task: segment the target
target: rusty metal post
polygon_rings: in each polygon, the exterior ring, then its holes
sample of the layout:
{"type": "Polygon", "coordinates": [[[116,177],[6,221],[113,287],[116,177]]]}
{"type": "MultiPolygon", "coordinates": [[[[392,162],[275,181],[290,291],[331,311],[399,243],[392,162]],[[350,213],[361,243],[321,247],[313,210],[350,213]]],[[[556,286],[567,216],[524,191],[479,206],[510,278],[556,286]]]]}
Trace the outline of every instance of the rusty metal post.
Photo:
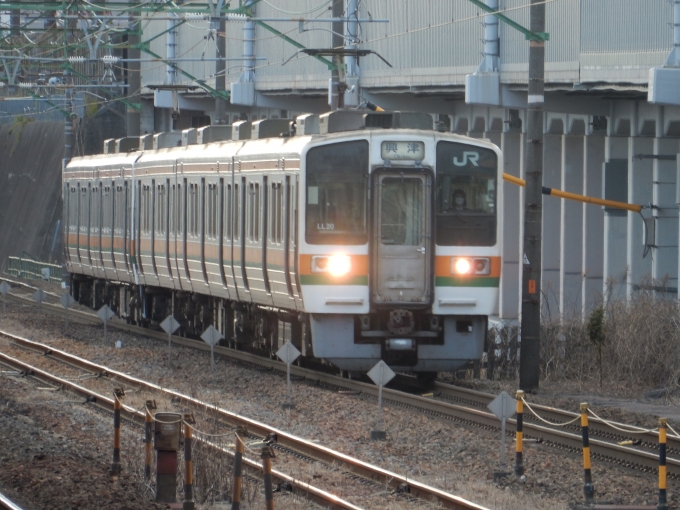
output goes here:
{"type": "Polygon", "coordinates": [[[266,510],[274,510],[272,475],[272,461],[271,459],[275,457],[274,453],[270,446],[266,446],[262,448],[261,454],[264,478],[264,481],[266,510]]]}
{"type": "Polygon", "coordinates": [[[242,462],[244,450],[244,442],[247,435],[247,428],[244,426],[238,426],[236,433],[236,438],[234,463],[232,503],[231,510],[240,510],[241,491],[242,483],[242,462]]]}
{"type": "Polygon", "coordinates": [[[144,474],[147,481],[151,479],[151,467],[153,459],[153,417],[151,414],[151,409],[156,409],[155,400],[148,400],[145,405],[145,469],[144,474]]]}
{"type": "Polygon", "coordinates": [[[591,464],[588,427],[588,403],[580,403],[581,419],[582,436],[583,452],[584,478],[584,490],[585,502],[588,504],[593,503],[594,499],[594,487],[592,482],[591,469],[591,464]]]}
{"type": "Polygon", "coordinates": [[[120,460],[120,434],[121,412],[121,408],[122,406],[120,400],[124,395],[123,389],[117,388],[113,391],[114,399],[114,439],[113,460],[111,470],[111,474],[115,476],[119,475],[121,471],[120,460]]]}
{"type": "Polygon", "coordinates": [[[519,389],[516,393],[516,461],[514,470],[515,476],[521,476],[524,474],[523,459],[523,402],[524,392],[519,389]]]}
{"type": "Polygon", "coordinates": [[[184,489],[184,495],[183,510],[194,510],[195,506],[193,499],[193,477],[192,454],[192,429],[191,424],[195,422],[192,415],[186,415],[183,422],[184,432],[184,454],[185,466],[184,489]]]}
{"type": "Polygon", "coordinates": [[[668,510],[667,499],[667,478],[666,455],[666,447],[667,449],[666,440],[666,430],[667,422],[666,418],[660,418],[659,421],[659,492],[657,510],[668,510]]]}
{"type": "Polygon", "coordinates": [[[154,447],[156,451],[156,502],[165,503],[174,503],[178,500],[176,494],[177,486],[178,456],[181,440],[181,429],[182,415],[177,413],[156,413],[154,420],[155,427],[154,436],[154,447]]]}

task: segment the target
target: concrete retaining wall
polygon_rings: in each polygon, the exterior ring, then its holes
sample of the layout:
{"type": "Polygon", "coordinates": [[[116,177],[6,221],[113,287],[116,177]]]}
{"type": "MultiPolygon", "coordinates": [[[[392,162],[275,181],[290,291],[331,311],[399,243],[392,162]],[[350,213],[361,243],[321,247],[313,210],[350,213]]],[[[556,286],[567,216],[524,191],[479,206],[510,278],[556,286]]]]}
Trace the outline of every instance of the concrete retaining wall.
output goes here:
{"type": "Polygon", "coordinates": [[[4,270],[9,256],[30,256],[45,262],[61,263],[63,259],[63,249],[61,231],[62,202],[61,197],[61,169],[64,146],[64,122],[29,122],[24,124],[0,125],[0,270],[4,270]]]}

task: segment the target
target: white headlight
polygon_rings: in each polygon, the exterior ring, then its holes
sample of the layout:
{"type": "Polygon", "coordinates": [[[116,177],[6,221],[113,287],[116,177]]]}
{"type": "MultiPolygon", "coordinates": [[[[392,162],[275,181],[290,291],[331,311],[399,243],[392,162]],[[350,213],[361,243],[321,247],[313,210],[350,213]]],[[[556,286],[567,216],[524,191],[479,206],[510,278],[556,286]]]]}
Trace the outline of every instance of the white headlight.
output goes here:
{"type": "Polygon", "coordinates": [[[480,276],[485,275],[489,275],[491,271],[491,259],[488,257],[455,257],[451,259],[451,267],[450,265],[451,274],[458,275],[476,275],[480,276]]]}
{"type": "Polygon", "coordinates": [[[350,272],[351,268],[351,257],[344,255],[332,255],[328,260],[328,272],[333,276],[338,277],[343,276],[350,272]]]}
{"type": "Polygon", "coordinates": [[[471,264],[469,260],[465,258],[454,259],[453,269],[456,274],[470,274],[471,264]]]}
{"type": "Polygon", "coordinates": [[[346,255],[338,254],[328,256],[312,256],[312,273],[327,273],[335,277],[339,277],[347,275],[351,270],[351,257],[346,255]]]}

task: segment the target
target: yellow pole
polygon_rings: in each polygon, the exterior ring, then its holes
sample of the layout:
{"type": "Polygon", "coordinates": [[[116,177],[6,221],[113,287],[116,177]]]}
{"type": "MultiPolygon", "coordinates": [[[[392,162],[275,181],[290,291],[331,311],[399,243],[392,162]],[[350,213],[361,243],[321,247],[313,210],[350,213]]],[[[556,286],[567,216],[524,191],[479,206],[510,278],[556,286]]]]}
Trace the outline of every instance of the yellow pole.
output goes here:
{"type": "MultiPolygon", "coordinates": [[[[554,196],[581,202],[627,210],[634,212],[641,212],[642,206],[640,205],[608,200],[580,195],[551,188],[543,187],[543,194],[554,196]]],[[[503,172],[503,179],[509,182],[523,187],[526,185],[526,181],[522,179],[503,172]]]]}
{"type": "Polygon", "coordinates": [[[588,426],[588,403],[580,403],[583,452],[584,478],[584,489],[585,501],[589,504],[593,502],[594,496],[594,488],[592,483],[591,466],[588,426]]]}
{"type": "Polygon", "coordinates": [[[516,392],[516,462],[514,472],[516,476],[520,476],[524,474],[523,459],[523,401],[524,393],[521,389],[516,392]]]}
{"type": "Polygon", "coordinates": [[[667,499],[667,478],[666,455],[667,442],[666,432],[667,420],[664,418],[660,418],[659,421],[659,493],[657,510],[668,510],[667,499]]]}

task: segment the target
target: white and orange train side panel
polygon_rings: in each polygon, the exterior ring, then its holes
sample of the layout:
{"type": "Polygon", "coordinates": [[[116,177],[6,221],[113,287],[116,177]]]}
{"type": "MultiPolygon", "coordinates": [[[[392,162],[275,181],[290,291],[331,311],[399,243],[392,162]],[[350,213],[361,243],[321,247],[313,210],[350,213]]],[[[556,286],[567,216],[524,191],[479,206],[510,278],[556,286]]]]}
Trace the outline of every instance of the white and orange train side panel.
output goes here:
{"type": "Polygon", "coordinates": [[[74,159],[63,171],[64,190],[64,231],[66,251],[66,265],[69,272],[108,280],[131,281],[130,256],[129,210],[130,190],[126,179],[138,154],[123,154],[88,156],[74,159]]]}

